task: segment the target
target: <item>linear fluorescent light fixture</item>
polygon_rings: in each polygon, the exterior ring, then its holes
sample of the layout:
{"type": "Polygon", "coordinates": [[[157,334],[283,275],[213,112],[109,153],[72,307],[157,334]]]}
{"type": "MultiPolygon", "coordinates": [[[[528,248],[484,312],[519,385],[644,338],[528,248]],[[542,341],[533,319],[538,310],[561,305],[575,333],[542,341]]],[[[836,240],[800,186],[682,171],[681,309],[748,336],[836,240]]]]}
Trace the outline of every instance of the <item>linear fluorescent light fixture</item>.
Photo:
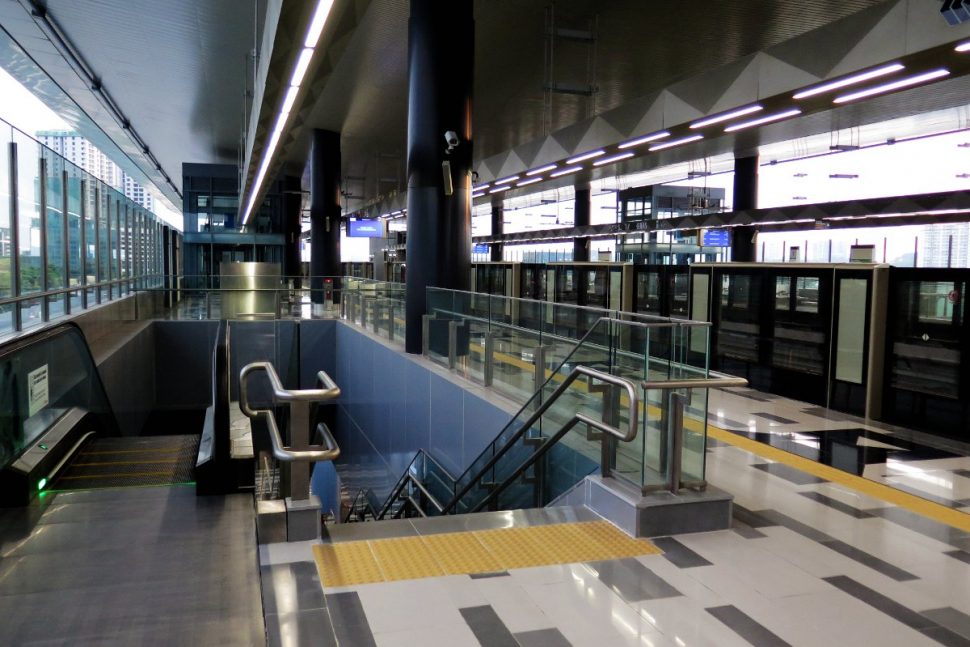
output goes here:
{"type": "Polygon", "coordinates": [[[801,109],[792,109],[755,119],[730,125],[724,129],[726,133],[732,132],[744,129],[782,120],[802,114],[801,109]]]}
{"type": "Polygon", "coordinates": [[[307,48],[315,48],[319,40],[321,34],[333,5],[334,0],[321,0],[317,5],[312,18],[307,34],[304,45],[307,48]]]}
{"type": "Polygon", "coordinates": [[[757,112],[763,110],[763,106],[759,104],[754,104],[748,106],[727,112],[721,113],[695,122],[690,125],[690,129],[697,129],[757,112]]]}
{"type": "Polygon", "coordinates": [[[526,172],[526,175],[531,177],[558,168],[558,164],[549,164],[526,172]]]}
{"type": "Polygon", "coordinates": [[[968,41],[955,46],[955,51],[963,53],[964,52],[970,51],[970,41],[968,41]]]}
{"type": "Polygon", "coordinates": [[[864,72],[848,76],[826,83],[808,88],[793,95],[793,99],[797,100],[814,96],[844,87],[856,84],[891,74],[905,69],[904,65],[898,63],[894,63],[864,72]]]}
{"type": "Polygon", "coordinates": [[[315,50],[311,48],[304,48],[301,52],[298,58],[289,82],[291,86],[300,86],[306,73],[315,50]]]}
{"type": "Polygon", "coordinates": [[[269,139],[263,151],[261,162],[251,187],[241,225],[246,226],[252,216],[263,182],[271,164],[277,146],[282,136],[286,123],[314,54],[323,30],[335,0],[319,0],[315,9],[308,28],[304,43],[293,70],[288,88],[269,139]]]}
{"type": "Polygon", "coordinates": [[[622,143],[617,147],[620,149],[625,149],[641,145],[650,142],[665,138],[670,136],[669,131],[660,131],[622,143]]]}
{"type": "Polygon", "coordinates": [[[635,155],[632,152],[628,152],[603,158],[594,162],[593,166],[601,166],[617,162],[618,161],[631,158],[635,155]]]}
{"type": "Polygon", "coordinates": [[[601,149],[596,150],[588,152],[571,158],[566,160],[566,164],[573,164],[590,159],[601,156],[605,154],[605,150],[601,149]]]}
{"type": "Polygon", "coordinates": [[[472,190],[475,191],[482,191],[488,188],[490,185],[489,183],[485,183],[477,186],[474,186],[472,190]]]}
{"type": "Polygon", "coordinates": [[[542,181],[542,178],[535,178],[533,179],[525,180],[518,182],[516,186],[519,187],[525,186],[537,183],[542,181]]]}
{"type": "Polygon", "coordinates": [[[667,149],[703,139],[703,135],[700,134],[669,141],[651,146],[648,150],[651,152],[667,149]]]}
{"type": "Polygon", "coordinates": [[[573,167],[569,167],[556,172],[550,174],[550,178],[555,178],[574,173],[581,171],[584,168],[581,166],[577,166],[573,167]]]}
{"type": "Polygon", "coordinates": [[[514,175],[501,179],[497,180],[493,183],[497,186],[510,183],[515,181],[519,179],[520,175],[514,175]]]}
{"type": "Polygon", "coordinates": [[[511,186],[505,185],[503,186],[497,186],[489,191],[490,194],[493,194],[508,190],[512,188],[511,186]]]}
{"type": "Polygon", "coordinates": [[[945,68],[940,68],[932,71],[905,78],[889,83],[876,86],[848,94],[840,96],[834,99],[834,103],[838,104],[850,102],[855,100],[921,84],[948,76],[951,72],[945,68]]]}
{"type": "Polygon", "coordinates": [[[481,197],[485,195],[485,192],[483,191],[481,192],[473,192],[472,194],[472,198],[477,198],[481,197]]]}

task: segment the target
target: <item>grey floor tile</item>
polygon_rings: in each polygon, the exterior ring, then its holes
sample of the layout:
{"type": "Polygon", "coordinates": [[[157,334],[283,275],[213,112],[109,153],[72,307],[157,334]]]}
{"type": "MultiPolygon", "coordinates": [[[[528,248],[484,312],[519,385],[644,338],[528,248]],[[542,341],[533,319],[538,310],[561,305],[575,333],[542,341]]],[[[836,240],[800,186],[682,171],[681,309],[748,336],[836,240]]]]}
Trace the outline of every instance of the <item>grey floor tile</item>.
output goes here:
{"type": "Polygon", "coordinates": [[[767,402],[771,399],[765,394],[751,390],[733,389],[729,390],[723,389],[716,389],[732,395],[759,402],[767,402]]]}
{"type": "Polygon", "coordinates": [[[922,614],[937,624],[950,630],[970,640],[970,616],[958,610],[951,607],[943,607],[945,608],[934,609],[923,611],[922,614]]]}
{"type": "Polygon", "coordinates": [[[810,407],[804,408],[801,411],[806,414],[830,420],[849,422],[857,422],[858,418],[841,412],[821,407],[810,407]]]}
{"type": "Polygon", "coordinates": [[[962,550],[970,550],[970,535],[964,531],[956,529],[900,507],[893,507],[875,508],[868,510],[868,512],[919,533],[955,547],[962,550]]]}
{"type": "MultiPolygon", "coordinates": [[[[707,419],[714,425],[723,429],[736,430],[747,430],[748,426],[747,424],[721,416],[710,414],[707,419]]],[[[722,443],[723,446],[726,443],[722,443]]]]}
{"type": "Polygon", "coordinates": [[[821,542],[830,541],[834,538],[820,531],[815,528],[786,515],[776,510],[763,510],[756,513],[769,521],[774,525],[779,525],[785,527],[814,541],[821,542]]]}
{"type": "Polygon", "coordinates": [[[747,539],[754,539],[766,537],[766,535],[760,531],[743,522],[734,519],[732,525],[732,530],[737,534],[747,539]]]}
{"type": "Polygon", "coordinates": [[[712,607],[705,610],[726,625],[747,641],[758,647],[781,647],[790,646],[788,643],[733,605],[724,605],[726,606],[712,607]]]}
{"type": "Polygon", "coordinates": [[[264,610],[266,614],[283,614],[315,609],[322,609],[326,607],[322,586],[321,586],[315,563],[307,562],[296,562],[283,564],[261,566],[261,575],[264,610]]]}
{"type": "Polygon", "coordinates": [[[687,568],[711,565],[711,563],[707,560],[675,539],[670,537],[661,537],[650,540],[662,550],[665,558],[680,568],[687,568]]]}
{"type": "Polygon", "coordinates": [[[935,622],[847,576],[832,576],[823,579],[841,590],[906,625],[917,630],[926,629],[936,626],[935,622]]]}
{"type": "Polygon", "coordinates": [[[477,573],[469,574],[470,579],[485,579],[499,577],[509,576],[509,573],[506,571],[499,571],[501,572],[483,573],[477,573]]]}
{"type": "Polygon", "coordinates": [[[754,528],[767,527],[779,525],[776,521],[771,520],[759,513],[748,509],[734,502],[732,506],[732,514],[735,520],[740,522],[749,527],[754,528]]]}
{"type": "Polygon", "coordinates": [[[826,481],[815,476],[791,467],[782,463],[763,463],[759,464],[753,464],[752,467],[763,471],[786,480],[797,485],[804,485],[824,483],[826,481]]]}
{"type": "Polygon", "coordinates": [[[347,645],[366,647],[375,646],[375,640],[358,594],[354,592],[343,592],[325,595],[325,599],[330,616],[330,620],[339,645],[343,647],[347,645]]]}
{"type": "Polygon", "coordinates": [[[267,645],[285,647],[336,647],[338,643],[326,609],[313,609],[280,614],[266,614],[267,645]]]}
{"type": "Polygon", "coordinates": [[[879,558],[864,551],[839,540],[832,540],[823,542],[825,546],[878,572],[897,581],[907,581],[919,579],[917,576],[879,558]]]}
{"type": "Polygon", "coordinates": [[[482,646],[483,647],[519,647],[518,643],[508,628],[490,605],[484,605],[473,607],[467,607],[459,610],[466,623],[482,646]]]}
{"type": "Polygon", "coordinates": [[[858,509],[852,506],[817,492],[811,491],[801,491],[799,494],[816,502],[843,513],[857,519],[872,518],[874,515],[864,510],[858,509]]]}
{"type": "Polygon", "coordinates": [[[784,417],[769,413],[763,412],[756,412],[751,414],[753,415],[774,422],[781,424],[798,424],[798,421],[789,419],[784,417]]]}
{"type": "Polygon", "coordinates": [[[919,630],[923,634],[937,642],[948,647],[966,647],[970,646],[970,641],[962,636],[942,626],[935,626],[919,630]]]}
{"type": "Polygon", "coordinates": [[[517,633],[513,635],[521,647],[571,647],[571,644],[559,630],[555,628],[551,628],[517,633]]]}
{"type": "Polygon", "coordinates": [[[596,570],[598,579],[629,603],[680,596],[682,594],[665,580],[634,559],[623,559],[594,562],[590,562],[589,566],[596,570]]]}

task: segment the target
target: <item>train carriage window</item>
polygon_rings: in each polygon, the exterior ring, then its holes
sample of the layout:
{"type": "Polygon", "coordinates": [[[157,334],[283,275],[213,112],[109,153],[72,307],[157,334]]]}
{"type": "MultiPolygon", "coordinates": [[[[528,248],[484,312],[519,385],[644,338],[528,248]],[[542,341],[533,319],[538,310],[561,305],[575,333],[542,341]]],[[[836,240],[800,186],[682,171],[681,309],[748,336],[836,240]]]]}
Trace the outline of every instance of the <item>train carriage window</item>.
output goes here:
{"type": "Polygon", "coordinates": [[[776,277],[775,310],[789,311],[791,307],[791,277],[776,277]]]}
{"type": "Polygon", "coordinates": [[[796,303],[795,310],[798,312],[815,313],[819,313],[819,293],[820,279],[813,277],[800,277],[796,279],[796,303]]]}
{"type": "Polygon", "coordinates": [[[961,291],[955,282],[936,282],[924,281],[919,283],[919,297],[918,322],[925,324],[949,324],[954,322],[954,314],[960,310],[961,291]]]}

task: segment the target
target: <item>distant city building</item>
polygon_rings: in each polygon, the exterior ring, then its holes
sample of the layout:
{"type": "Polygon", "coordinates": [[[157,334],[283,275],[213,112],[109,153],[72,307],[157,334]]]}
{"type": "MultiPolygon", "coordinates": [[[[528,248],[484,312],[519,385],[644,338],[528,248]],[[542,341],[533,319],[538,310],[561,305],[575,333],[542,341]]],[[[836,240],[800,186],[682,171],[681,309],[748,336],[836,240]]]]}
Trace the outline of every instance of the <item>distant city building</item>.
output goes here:
{"type": "Polygon", "coordinates": [[[123,191],[124,195],[146,209],[153,210],[153,199],[150,193],[89,141],[75,132],[62,130],[37,131],[36,137],[40,142],[65,158],[69,161],[117,190],[123,191]]]}

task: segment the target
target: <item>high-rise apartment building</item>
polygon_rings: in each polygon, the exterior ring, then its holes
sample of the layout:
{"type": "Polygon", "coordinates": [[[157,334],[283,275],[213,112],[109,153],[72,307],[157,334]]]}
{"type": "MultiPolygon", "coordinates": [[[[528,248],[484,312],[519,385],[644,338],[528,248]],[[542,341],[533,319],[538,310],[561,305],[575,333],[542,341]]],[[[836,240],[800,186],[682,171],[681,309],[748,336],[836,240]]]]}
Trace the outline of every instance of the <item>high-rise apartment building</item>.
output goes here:
{"type": "Polygon", "coordinates": [[[153,198],[146,189],[120,169],[112,160],[89,141],[75,132],[62,130],[37,131],[36,137],[39,141],[87,172],[116,189],[121,190],[126,196],[148,210],[153,209],[153,198]]]}

